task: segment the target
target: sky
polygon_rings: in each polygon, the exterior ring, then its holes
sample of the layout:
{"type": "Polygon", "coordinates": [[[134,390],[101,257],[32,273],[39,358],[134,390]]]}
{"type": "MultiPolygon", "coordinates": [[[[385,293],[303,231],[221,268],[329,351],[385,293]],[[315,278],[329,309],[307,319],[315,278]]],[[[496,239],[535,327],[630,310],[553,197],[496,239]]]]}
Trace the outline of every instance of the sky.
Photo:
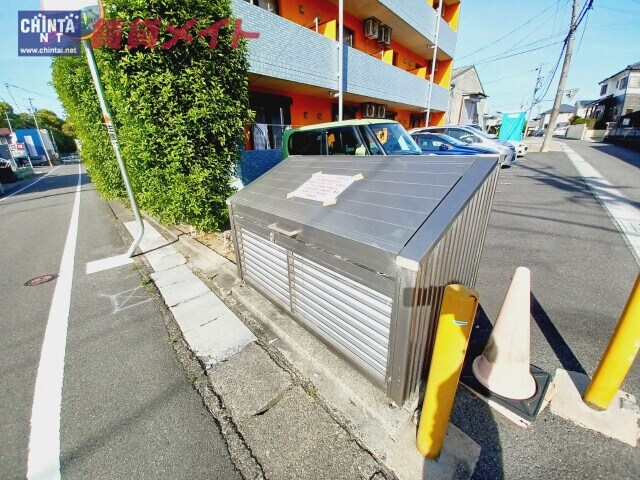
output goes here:
{"type": "MultiPolygon", "coordinates": [[[[571,16],[572,0],[539,0],[533,1],[517,0],[462,0],[454,68],[475,64],[492,112],[527,109],[531,104],[538,69],[542,62],[543,86],[548,78],[560,55],[563,40],[568,32],[571,16]],[[514,55],[508,58],[496,59],[508,55],[514,55]]],[[[579,89],[572,101],[563,95],[562,103],[574,104],[578,100],[598,99],[599,93],[599,82],[623,69],[628,65],[640,61],[640,0],[595,0],[591,9],[576,34],[570,70],[564,90],[579,89]]],[[[556,92],[562,66],[562,60],[555,77],[542,101],[532,109],[534,114],[551,109],[556,92]]],[[[580,9],[589,0],[579,0],[580,9]]]]}
{"type": "MultiPolygon", "coordinates": [[[[560,55],[562,41],[568,30],[571,12],[571,0],[462,0],[461,12],[454,68],[475,64],[487,95],[489,108],[493,111],[511,111],[530,107],[538,67],[542,63],[543,86],[560,55]],[[513,54],[510,58],[499,59],[495,58],[513,54]],[[520,52],[545,47],[525,53],[520,52]]],[[[597,99],[599,92],[598,82],[640,60],[640,0],[594,0],[594,6],[578,30],[566,89],[579,89],[572,101],[563,96],[563,103],[573,103],[577,100],[597,99]]],[[[18,112],[27,110],[28,104],[27,98],[32,97],[35,108],[50,109],[62,117],[65,113],[51,85],[50,57],[17,57],[17,10],[40,10],[40,0],[2,0],[2,10],[0,14],[0,30],[3,34],[0,44],[0,99],[9,102],[18,112]]],[[[559,77],[560,65],[558,72],[541,102],[533,108],[534,114],[551,108],[559,77]]],[[[578,0],[581,7],[589,0],[578,0]]]]}

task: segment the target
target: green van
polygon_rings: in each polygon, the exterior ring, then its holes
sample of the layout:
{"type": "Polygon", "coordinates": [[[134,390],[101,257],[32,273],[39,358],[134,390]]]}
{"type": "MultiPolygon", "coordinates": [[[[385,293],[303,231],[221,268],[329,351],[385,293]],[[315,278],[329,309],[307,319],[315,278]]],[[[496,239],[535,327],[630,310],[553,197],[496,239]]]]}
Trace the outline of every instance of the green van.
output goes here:
{"type": "Polygon", "coordinates": [[[283,138],[283,158],[293,155],[421,155],[422,151],[400,123],[391,120],[381,119],[358,119],[312,125],[302,127],[285,131],[283,138]]]}

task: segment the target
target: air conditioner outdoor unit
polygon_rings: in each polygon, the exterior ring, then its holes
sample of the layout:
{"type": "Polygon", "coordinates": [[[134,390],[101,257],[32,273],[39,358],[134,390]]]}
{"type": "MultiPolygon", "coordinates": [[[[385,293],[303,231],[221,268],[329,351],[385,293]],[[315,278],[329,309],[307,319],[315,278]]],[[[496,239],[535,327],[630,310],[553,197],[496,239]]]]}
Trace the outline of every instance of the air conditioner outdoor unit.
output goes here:
{"type": "Polygon", "coordinates": [[[374,17],[370,17],[364,20],[364,34],[366,38],[371,39],[377,39],[379,31],[380,21],[374,17]]]}
{"type": "Polygon", "coordinates": [[[380,118],[385,118],[386,116],[386,105],[377,105],[377,117],[380,118]]]}
{"type": "Polygon", "coordinates": [[[363,103],[361,106],[361,112],[362,118],[375,118],[376,114],[376,105],[372,103],[363,103]]]}
{"type": "Polygon", "coordinates": [[[391,33],[392,29],[387,25],[381,24],[379,27],[378,32],[378,36],[377,38],[379,43],[380,43],[387,46],[390,45],[391,41],[391,33]]]}

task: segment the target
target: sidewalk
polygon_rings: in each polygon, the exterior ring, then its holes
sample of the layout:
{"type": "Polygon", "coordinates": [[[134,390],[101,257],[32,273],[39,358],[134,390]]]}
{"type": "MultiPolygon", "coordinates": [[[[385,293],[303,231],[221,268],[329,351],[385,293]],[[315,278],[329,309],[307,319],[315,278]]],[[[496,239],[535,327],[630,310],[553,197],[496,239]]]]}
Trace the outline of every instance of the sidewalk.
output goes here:
{"type": "MultiPolygon", "coordinates": [[[[145,222],[146,229],[141,248],[149,265],[154,271],[150,276],[175,318],[184,339],[206,372],[206,380],[218,406],[212,412],[229,438],[231,457],[246,478],[295,479],[394,479],[463,479],[471,477],[480,451],[478,445],[451,424],[440,461],[425,461],[415,450],[415,424],[413,420],[417,399],[401,408],[391,404],[382,393],[288,317],[237,278],[235,265],[177,230],[145,222]]],[[[129,220],[130,213],[112,202],[112,209],[130,232],[135,233],[136,225],[129,220]]]]}

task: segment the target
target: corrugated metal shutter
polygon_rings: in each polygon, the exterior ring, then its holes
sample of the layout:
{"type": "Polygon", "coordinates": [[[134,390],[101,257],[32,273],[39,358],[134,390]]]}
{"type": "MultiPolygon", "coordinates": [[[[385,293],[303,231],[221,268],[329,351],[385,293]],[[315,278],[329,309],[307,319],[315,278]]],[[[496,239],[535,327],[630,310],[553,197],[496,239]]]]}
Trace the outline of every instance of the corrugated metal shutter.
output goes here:
{"type": "Polygon", "coordinates": [[[292,311],[307,321],[309,327],[334,347],[358,364],[374,378],[384,385],[387,367],[387,360],[392,301],[391,297],[384,295],[299,255],[293,253],[292,284],[292,311]]]}
{"type": "Polygon", "coordinates": [[[241,240],[239,244],[242,256],[242,263],[244,274],[248,276],[264,289],[280,300],[288,307],[290,306],[289,282],[288,273],[287,253],[284,248],[246,230],[241,228],[241,240]]]}

